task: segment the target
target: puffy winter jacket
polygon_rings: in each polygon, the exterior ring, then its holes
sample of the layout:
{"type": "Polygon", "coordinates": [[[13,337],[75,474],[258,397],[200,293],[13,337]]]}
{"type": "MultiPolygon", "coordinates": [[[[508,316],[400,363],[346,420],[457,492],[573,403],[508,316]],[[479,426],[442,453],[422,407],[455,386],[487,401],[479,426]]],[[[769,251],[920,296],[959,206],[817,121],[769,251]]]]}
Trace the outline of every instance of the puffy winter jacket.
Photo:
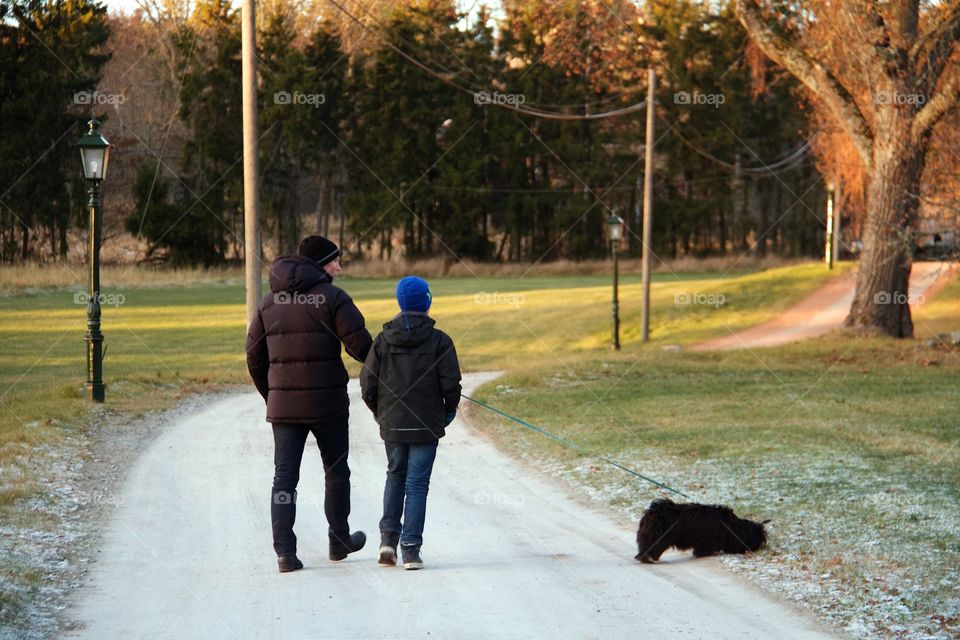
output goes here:
{"type": "Polygon", "coordinates": [[[341,342],[351,357],[361,362],[366,358],[372,342],[363,317],[348,294],[331,283],[331,278],[314,260],[299,256],[285,256],[276,259],[271,266],[269,279],[271,292],[264,297],[246,335],[247,368],[257,388],[267,402],[267,420],[272,423],[321,423],[346,414],[350,408],[347,390],[348,376],[341,357],[341,342]]]}
{"type": "Polygon", "coordinates": [[[424,443],[438,440],[445,435],[445,415],[455,411],[459,403],[461,391],[461,374],[454,345],[449,336],[434,327],[435,321],[424,313],[407,312],[399,315],[387,324],[375,340],[365,362],[360,378],[363,399],[377,417],[381,436],[385,441],[403,443],[424,443]]]}

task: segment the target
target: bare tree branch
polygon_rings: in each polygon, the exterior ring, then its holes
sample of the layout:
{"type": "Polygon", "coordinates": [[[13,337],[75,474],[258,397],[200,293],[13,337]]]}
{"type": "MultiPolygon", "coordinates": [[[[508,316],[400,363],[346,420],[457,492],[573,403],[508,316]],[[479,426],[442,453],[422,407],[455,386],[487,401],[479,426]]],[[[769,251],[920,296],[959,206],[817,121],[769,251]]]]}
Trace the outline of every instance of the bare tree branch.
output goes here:
{"type": "Polygon", "coordinates": [[[918,80],[917,90],[921,91],[931,100],[935,97],[933,94],[950,59],[956,52],[957,42],[960,38],[960,5],[958,5],[936,26],[930,30],[930,36],[923,38],[928,46],[921,47],[916,50],[916,57],[910,60],[918,80]]]}
{"type": "Polygon", "coordinates": [[[908,0],[894,3],[893,10],[895,18],[898,38],[900,39],[899,46],[910,47],[915,43],[918,32],[919,16],[920,12],[919,7],[920,3],[919,0],[908,0]]]}
{"type": "Polygon", "coordinates": [[[914,141],[919,141],[923,136],[928,134],[945,115],[960,104],[960,72],[945,81],[941,89],[931,98],[917,115],[912,125],[911,134],[914,141]]]}
{"type": "Polygon", "coordinates": [[[796,45],[788,41],[767,25],[753,0],[736,0],[736,14],[745,28],[763,52],[795,76],[823,102],[852,141],[865,167],[869,170],[871,165],[873,138],[868,123],[850,95],[831,73],[816,61],[811,59],[796,45]]]}
{"type": "Polygon", "coordinates": [[[932,43],[931,50],[935,50],[956,41],[960,36],[960,5],[957,5],[943,16],[939,22],[925,31],[914,44],[909,53],[910,59],[915,62],[919,60],[922,50],[932,43]]]}

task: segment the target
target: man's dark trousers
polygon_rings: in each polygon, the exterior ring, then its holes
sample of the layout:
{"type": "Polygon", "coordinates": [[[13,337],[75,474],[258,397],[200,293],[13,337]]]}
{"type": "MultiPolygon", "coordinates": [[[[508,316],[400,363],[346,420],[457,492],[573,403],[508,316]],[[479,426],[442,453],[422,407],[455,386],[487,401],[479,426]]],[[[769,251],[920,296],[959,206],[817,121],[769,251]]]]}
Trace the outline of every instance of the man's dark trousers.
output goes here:
{"type": "Polygon", "coordinates": [[[348,519],[350,511],[350,470],[348,464],[349,438],[347,413],[341,417],[317,425],[295,424],[273,424],[275,446],[275,474],[273,482],[271,508],[274,548],[278,555],[295,554],[297,540],[293,530],[296,514],[296,490],[299,479],[301,461],[308,433],[313,433],[319,447],[325,473],[324,511],[329,525],[328,531],[330,543],[348,542],[350,538],[348,519]]]}

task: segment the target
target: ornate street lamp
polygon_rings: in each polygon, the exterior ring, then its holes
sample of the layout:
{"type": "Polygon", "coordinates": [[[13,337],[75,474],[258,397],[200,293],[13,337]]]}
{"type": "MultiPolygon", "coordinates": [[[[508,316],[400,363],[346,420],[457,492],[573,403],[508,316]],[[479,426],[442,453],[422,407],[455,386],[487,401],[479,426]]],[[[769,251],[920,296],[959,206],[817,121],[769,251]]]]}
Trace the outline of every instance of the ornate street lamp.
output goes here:
{"type": "Polygon", "coordinates": [[[621,217],[615,213],[611,213],[606,222],[611,249],[613,261],[612,306],[612,346],[614,350],[620,350],[619,329],[618,288],[618,250],[620,242],[624,235],[625,223],[621,217]]]}
{"type": "Polygon", "coordinates": [[[832,180],[827,183],[827,212],[826,227],[825,250],[825,263],[828,270],[832,270],[835,266],[836,256],[835,248],[837,247],[836,238],[838,238],[838,227],[835,212],[835,188],[832,180]]]}
{"type": "Polygon", "coordinates": [[[100,121],[93,119],[88,122],[89,130],[77,143],[80,151],[84,176],[89,186],[89,199],[88,203],[90,226],[89,262],[90,266],[89,295],[87,302],[87,379],[86,386],[88,398],[96,402],[103,402],[105,398],[105,388],[102,376],[102,351],[103,335],[100,330],[100,299],[99,254],[102,232],[100,186],[105,177],[109,158],[110,145],[100,132],[100,121]]]}

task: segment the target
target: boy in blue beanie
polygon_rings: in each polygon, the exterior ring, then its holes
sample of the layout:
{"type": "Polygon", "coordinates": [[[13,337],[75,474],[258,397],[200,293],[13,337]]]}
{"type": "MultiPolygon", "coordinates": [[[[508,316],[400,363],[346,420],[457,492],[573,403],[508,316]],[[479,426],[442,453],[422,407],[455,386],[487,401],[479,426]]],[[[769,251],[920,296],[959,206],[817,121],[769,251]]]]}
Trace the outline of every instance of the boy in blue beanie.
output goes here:
{"type": "Polygon", "coordinates": [[[398,281],[396,292],[400,313],[384,326],[382,332],[376,337],[364,364],[360,378],[363,399],[376,417],[385,446],[388,465],[384,495],[383,517],[380,522],[381,540],[378,563],[385,566],[396,566],[399,543],[404,568],[409,570],[424,568],[420,553],[425,517],[426,499],[439,439],[445,435],[445,428],[454,420],[461,393],[459,364],[454,345],[449,336],[435,327],[435,321],[427,315],[433,299],[428,283],[419,277],[407,276],[398,281]]]}

